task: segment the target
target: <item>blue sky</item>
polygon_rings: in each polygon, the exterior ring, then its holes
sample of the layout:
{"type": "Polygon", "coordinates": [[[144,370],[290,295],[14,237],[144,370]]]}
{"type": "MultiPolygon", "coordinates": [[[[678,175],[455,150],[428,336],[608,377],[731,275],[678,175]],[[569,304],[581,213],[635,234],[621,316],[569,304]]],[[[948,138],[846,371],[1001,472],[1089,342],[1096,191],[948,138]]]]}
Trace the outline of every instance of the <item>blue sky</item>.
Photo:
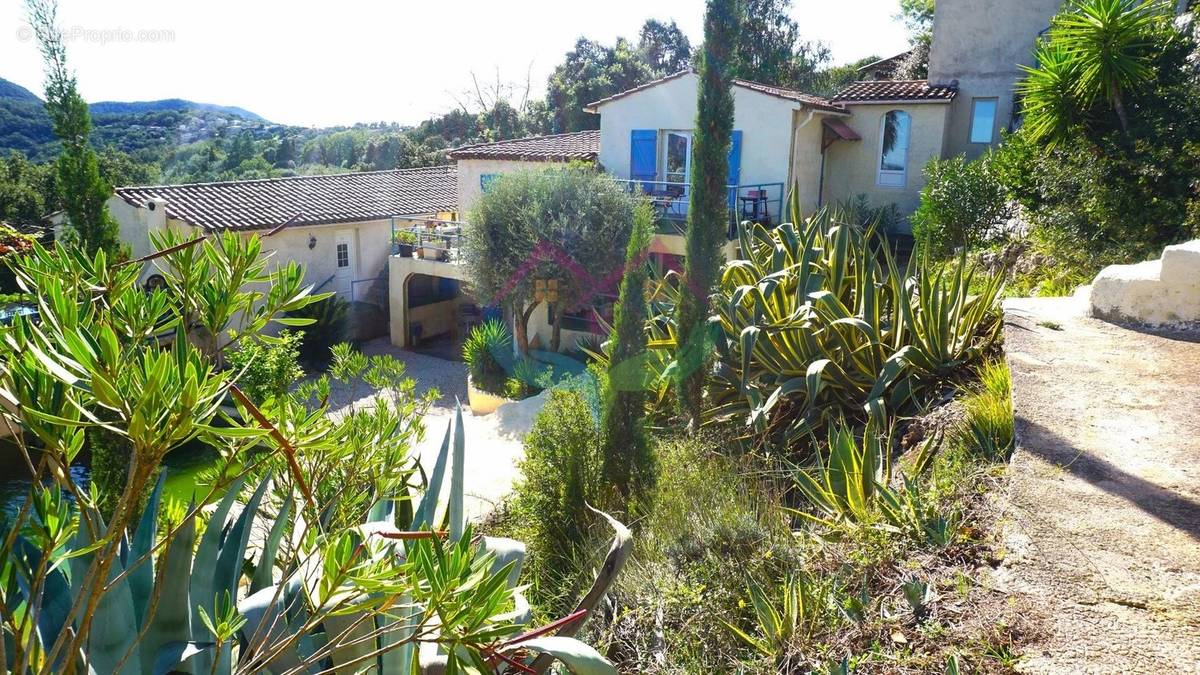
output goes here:
{"type": "MultiPolygon", "coordinates": [[[[471,84],[472,71],[482,80],[532,84],[531,96],[542,96],[546,77],[580,35],[610,43],[618,36],[633,38],[646,18],[675,19],[696,43],[702,35],[703,0],[498,1],[424,0],[342,0],[332,3],[220,0],[187,3],[176,0],[60,0],[59,18],[68,39],[68,55],[87,100],[146,100],[175,97],[247,108],[277,122],[319,126],[374,121],[413,123],[453,108],[471,84]]],[[[874,54],[891,55],[906,48],[904,27],[893,19],[898,0],[794,0],[793,13],[806,39],[821,39],[830,45],[838,63],[874,54]]],[[[41,65],[35,44],[28,38],[22,0],[0,0],[0,76],[41,93],[41,65]]]]}

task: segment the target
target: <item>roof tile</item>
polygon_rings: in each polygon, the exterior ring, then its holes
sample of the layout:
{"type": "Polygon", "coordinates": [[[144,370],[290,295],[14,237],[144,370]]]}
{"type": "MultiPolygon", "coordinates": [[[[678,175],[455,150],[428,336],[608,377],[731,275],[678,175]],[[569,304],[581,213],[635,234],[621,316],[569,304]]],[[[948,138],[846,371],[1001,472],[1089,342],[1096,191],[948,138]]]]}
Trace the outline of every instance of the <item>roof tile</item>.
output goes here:
{"type": "Polygon", "coordinates": [[[167,216],[210,230],[251,230],[273,228],[300,214],[295,225],[316,225],[374,220],[403,215],[422,215],[457,209],[457,174],[454,165],[382,171],[174,185],[119,187],[114,192],[132,205],[142,207],[152,198],[165,199],[167,216]]]}
{"type": "Polygon", "coordinates": [[[935,85],[923,80],[881,80],[877,81],[857,81],[839,92],[833,97],[833,101],[844,104],[902,101],[951,101],[957,94],[958,90],[956,85],[935,85]]]}
{"type": "Polygon", "coordinates": [[[595,161],[599,155],[600,135],[599,130],[587,130],[577,132],[508,140],[464,146],[451,151],[448,155],[451,159],[501,159],[523,161],[569,161],[576,160],[595,161]]]}

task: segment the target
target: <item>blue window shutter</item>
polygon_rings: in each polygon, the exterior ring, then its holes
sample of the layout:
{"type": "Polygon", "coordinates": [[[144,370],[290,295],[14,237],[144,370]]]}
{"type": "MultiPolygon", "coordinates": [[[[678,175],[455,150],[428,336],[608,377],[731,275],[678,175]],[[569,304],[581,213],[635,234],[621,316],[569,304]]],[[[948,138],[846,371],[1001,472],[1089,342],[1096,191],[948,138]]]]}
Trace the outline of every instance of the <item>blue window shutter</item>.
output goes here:
{"type": "Polygon", "coordinates": [[[498,174],[481,174],[480,179],[481,191],[485,193],[489,191],[492,183],[496,178],[498,174]]]}
{"type": "Polygon", "coordinates": [[[728,159],[728,168],[727,185],[732,186],[729,190],[729,208],[734,209],[736,205],[738,194],[737,186],[740,186],[740,167],[742,140],[742,130],[733,130],[731,137],[731,141],[728,159]]]}
{"type": "Polygon", "coordinates": [[[732,132],[731,143],[728,158],[728,185],[735,186],[740,185],[740,166],[742,142],[742,130],[735,130],[732,132]]]}
{"type": "MultiPolygon", "coordinates": [[[[631,133],[630,179],[634,180],[653,181],[657,180],[657,130],[645,130],[633,129],[631,133]]],[[[652,186],[644,184],[644,189],[649,190],[652,186]]]]}

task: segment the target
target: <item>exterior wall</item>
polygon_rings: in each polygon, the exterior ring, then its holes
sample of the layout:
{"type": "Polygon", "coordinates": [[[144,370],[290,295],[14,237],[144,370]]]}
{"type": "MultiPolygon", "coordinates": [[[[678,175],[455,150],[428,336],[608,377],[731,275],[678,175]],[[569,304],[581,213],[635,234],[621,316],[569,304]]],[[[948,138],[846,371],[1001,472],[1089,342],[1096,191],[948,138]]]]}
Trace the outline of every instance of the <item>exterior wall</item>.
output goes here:
{"type": "MultiPolygon", "coordinates": [[[[793,123],[792,158],[789,172],[790,180],[788,187],[789,192],[794,187],[799,190],[799,201],[804,212],[810,213],[821,204],[820,194],[822,127],[822,120],[829,116],[819,114],[809,117],[806,112],[796,111],[793,123]]],[[[785,201],[781,208],[781,216],[784,221],[788,220],[785,201]]]]}
{"type": "MultiPolygon", "coordinates": [[[[694,128],[697,112],[698,75],[691,73],[601,105],[600,162],[604,169],[619,178],[628,179],[630,172],[630,132],[635,129],[676,130],[690,130],[694,128]]],[[[790,183],[788,172],[791,161],[791,135],[793,112],[800,104],[735,86],[733,90],[735,103],[735,129],[742,131],[740,183],[745,184],[777,182],[790,183]]]]}
{"type": "Polygon", "coordinates": [[[153,201],[153,211],[148,205],[140,207],[129,204],[125,199],[114,195],[107,200],[107,208],[118,224],[120,240],[130,246],[131,258],[140,258],[152,253],[148,232],[153,229],[166,229],[166,215],[163,201],[153,201]]]}
{"type": "Polygon", "coordinates": [[[874,207],[894,203],[905,218],[915,211],[920,199],[920,191],[925,185],[924,166],[931,158],[943,156],[949,106],[943,103],[858,105],[850,106],[854,116],[844,121],[862,137],[861,141],[836,141],[826,150],[824,189],[824,202],[829,203],[865,194],[874,207]],[[911,125],[906,178],[904,187],[886,187],[878,185],[877,175],[882,144],[881,123],[884,115],[890,110],[903,110],[911,116],[911,125]]]}
{"type": "Polygon", "coordinates": [[[466,214],[482,193],[481,176],[488,174],[498,174],[511,173],[524,170],[532,170],[565,165],[561,163],[549,162],[528,162],[511,160],[475,159],[462,159],[457,161],[458,201],[459,209],[462,214],[466,214]]]}
{"type": "Polygon", "coordinates": [[[350,275],[353,281],[377,277],[384,272],[391,249],[391,220],[378,220],[358,223],[336,224],[305,227],[291,227],[263,241],[263,252],[275,251],[272,263],[277,264],[293,261],[305,267],[305,282],[309,284],[327,284],[320,289],[326,291],[334,290],[332,281],[326,282],[336,273],[335,241],[338,233],[344,231],[352,233],[356,250],[350,275]],[[315,246],[311,250],[308,245],[310,236],[316,239],[315,246]]]}
{"type": "Polygon", "coordinates": [[[964,154],[970,159],[979,156],[989,145],[971,143],[969,137],[973,98],[998,98],[996,128],[993,139],[999,141],[999,129],[1009,128],[1013,113],[1013,88],[1023,74],[1018,65],[1033,65],[1032,53],[1037,36],[1049,26],[1050,18],[1060,10],[1064,0],[1012,0],[1005,2],[990,0],[939,0],[936,7],[928,80],[936,84],[958,81],[959,93],[951,105],[945,156],[964,154]]]}

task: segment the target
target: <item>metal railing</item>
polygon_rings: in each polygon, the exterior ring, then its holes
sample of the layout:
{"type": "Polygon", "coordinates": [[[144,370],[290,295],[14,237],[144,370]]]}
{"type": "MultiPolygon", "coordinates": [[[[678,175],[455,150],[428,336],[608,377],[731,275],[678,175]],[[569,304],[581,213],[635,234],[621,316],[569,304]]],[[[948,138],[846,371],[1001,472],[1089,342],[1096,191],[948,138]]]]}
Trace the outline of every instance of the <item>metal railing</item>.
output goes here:
{"type": "Polygon", "coordinates": [[[403,227],[392,221],[391,255],[401,255],[440,262],[458,263],[462,262],[462,223],[458,221],[428,220],[422,225],[403,227]]]}
{"type": "MultiPolygon", "coordinates": [[[[781,220],[785,184],[781,182],[733,185],[727,185],[730,237],[735,236],[737,223],[751,221],[769,225],[778,224],[781,220]]],[[[630,192],[639,192],[645,195],[653,204],[658,215],[661,227],[674,229],[686,221],[690,198],[690,184],[677,182],[615,179],[630,192]]]]}
{"type": "Polygon", "coordinates": [[[388,279],[385,268],[384,273],[375,277],[350,281],[350,301],[355,302],[360,302],[372,304],[386,311],[389,307],[388,292],[388,279]]]}

